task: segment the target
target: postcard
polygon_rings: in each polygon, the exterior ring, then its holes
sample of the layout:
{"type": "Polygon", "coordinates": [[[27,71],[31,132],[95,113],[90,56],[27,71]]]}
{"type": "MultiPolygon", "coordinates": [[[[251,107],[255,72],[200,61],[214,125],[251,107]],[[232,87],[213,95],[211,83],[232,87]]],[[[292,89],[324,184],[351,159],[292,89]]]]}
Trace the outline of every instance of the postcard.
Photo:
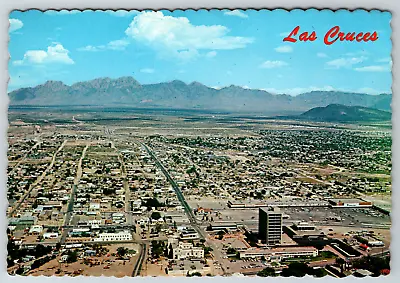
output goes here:
{"type": "Polygon", "coordinates": [[[9,16],[9,80],[7,199],[7,270],[9,274],[23,276],[148,276],[189,277],[240,276],[263,277],[384,276],[390,274],[392,132],[391,13],[375,10],[245,10],[208,10],[40,10],[12,11],[9,16]]]}

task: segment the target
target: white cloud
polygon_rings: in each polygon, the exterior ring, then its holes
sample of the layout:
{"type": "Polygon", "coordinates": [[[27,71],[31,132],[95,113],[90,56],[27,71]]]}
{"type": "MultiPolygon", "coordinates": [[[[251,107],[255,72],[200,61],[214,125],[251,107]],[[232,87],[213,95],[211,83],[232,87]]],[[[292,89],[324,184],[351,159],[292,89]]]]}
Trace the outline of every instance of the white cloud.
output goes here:
{"type": "Polygon", "coordinates": [[[225,15],[232,16],[236,16],[242,18],[248,18],[248,15],[247,15],[239,10],[231,10],[233,11],[228,11],[224,13],[225,15]]]}
{"type": "Polygon", "coordinates": [[[360,50],[358,51],[345,53],[345,56],[366,56],[370,54],[368,51],[362,50],[360,50]]]}
{"type": "Polygon", "coordinates": [[[155,72],[155,70],[151,68],[143,68],[145,69],[141,69],[140,72],[145,73],[146,73],[150,74],[155,72]]]}
{"type": "Polygon", "coordinates": [[[9,25],[10,23],[9,31],[10,33],[22,28],[23,26],[23,22],[21,20],[17,19],[15,19],[11,18],[10,20],[9,18],[9,25]]]}
{"type": "Polygon", "coordinates": [[[218,25],[213,25],[209,26],[203,25],[194,25],[185,17],[178,17],[166,16],[160,11],[152,12],[142,12],[135,17],[125,32],[127,36],[151,46],[165,56],[172,55],[176,57],[186,59],[196,57],[199,49],[212,50],[225,50],[243,48],[254,41],[252,38],[235,36],[228,36],[229,29],[224,26],[218,25]]]}
{"type": "Polygon", "coordinates": [[[313,91],[332,91],[335,89],[331,86],[325,86],[321,87],[311,86],[310,87],[300,88],[302,87],[283,89],[267,88],[261,89],[263,90],[273,94],[281,94],[296,95],[313,91]]]}
{"type": "Polygon", "coordinates": [[[188,61],[192,59],[196,58],[199,56],[199,52],[195,49],[185,49],[181,50],[172,50],[170,51],[173,56],[178,58],[183,61],[188,61]]]}
{"type": "MultiPolygon", "coordinates": [[[[96,46],[88,45],[87,46],[78,48],[77,50],[80,51],[82,51],[95,52],[100,51],[104,49],[99,47],[101,46],[96,46]]],[[[103,48],[104,46],[104,45],[102,46],[103,48]]]]}
{"type": "Polygon", "coordinates": [[[104,45],[96,45],[98,46],[89,45],[77,49],[78,51],[82,51],[95,52],[107,50],[118,50],[116,51],[124,50],[129,45],[129,41],[125,39],[122,39],[118,40],[110,41],[108,44],[104,45]]]}
{"type": "Polygon", "coordinates": [[[326,64],[328,67],[337,69],[342,68],[347,68],[351,67],[356,64],[360,63],[366,60],[367,60],[367,58],[363,56],[359,56],[361,57],[355,57],[343,58],[335,59],[331,61],[328,61],[326,64]]]}
{"type": "Polygon", "coordinates": [[[13,65],[18,66],[19,66],[23,65],[24,61],[22,60],[15,60],[14,62],[13,60],[13,65]]]}
{"type": "Polygon", "coordinates": [[[392,62],[392,58],[390,57],[384,57],[386,58],[383,58],[376,60],[376,62],[387,63],[385,62],[390,63],[392,62]]]}
{"type": "Polygon", "coordinates": [[[18,88],[30,86],[38,84],[37,77],[38,76],[33,76],[29,74],[21,72],[20,73],[14,74],[10,74],[10,79],[8,85],[8,91],[11,91],[18,88]]]}
{"type": "Polygon", "coordinates": [[[107,49],[116,50],[124,50],[129,44],[129,42],[128,41],[124,39],[119,39],[121,40],[117,40],[111,41],[109,42],[106,47],[107,49]]]}
{"type": "Polygon", "coordinates": [[[13,62],[14,65],[37,64],[39,65],[42,64],[58,63],[63,64],[74,64],[74,62],[68,55],[69,51],[63,47],[60,43],[54,43],[48,47],[47,50],[30,50],[26,51],[22,60],[17,60],[13,62]]]}
{"type": "Polygon", "coordinates": [[[364,72],[389,72],[390,70],[390,66],[386,65],[373,65],[369,66],[359,67],[354,69],[355,71],[364,72]]]}
{"type": "Polygon", "coordinates": [[[291,32],[292,31],[288,31],[286,32],[282,32],[278,35],[281,37],[287,37],[291,32]]]}
{"type": "Polygon", "coordinates": [[[280,46],[274,49],[276,52],[283,53],[289,53],[293,51],[293,48],[290,46],[286,45],[284,46],[280,46]]]}
{"type": "Polygon", "coordinates": [[[322,58],[326,58],[329,56],[327,54],[323,53],[317,53],[317,57],[322,58]]]}
{"type": "Polygon", "coordinates": [[[59,11],[53,10],[47,10],[49,11],[45,11],[44,14],[50,15],[54,16],[52,15],[68,15],[80,13],[83,11],[77,10],[63,10],[59,11]]]}
{"type": "Polygon", "coordinates": [[[216,56],[217,54],[217,52],[215,51],[211,51],[205,54],[207,55],[204,55],[208,58],[211,58],[216,56]]]}
{"type": "Polygon", "coordinates": [[[278,60],[276,61],[266,61],[260,65],[260,68],[264,68],[268,69],[277,68],[281,67],[286,66],[289,64],[283,61],[278,61],[278,60]]]}
{"type": "Polygon", "coordinates": [[[136,10],[126,11],[128,10],[118,10],[116,11],[108,10],[104,12],[106,13],[117,17],[126,17],[138,14],[140,12],[136,10]]]}
{"type": "Polygon", "coordinates": [[[286,94],[294,96],[304,93],[306,93],[314,91],[337,91],[353,93],[364,93],[372,95],[375,95],[385,93],[390,93],[390,91],[386,91],[378,90],[371,88],[368,87],[356,89],[342,89],[334,88],[333,86],[327,85],[328,86],[323,86],[319,87],[315,86],[304,87],[292,88],[282,89],[268,88],[260,89],[266,91],[273,94],[286,94]]]}
{"type": "Polygon", "coordinates": [[[372,89],[374,88],[365,87],[363,88],[361,88],[354,91],[354,92],[359,93],[363,93],[372,95],[376,95],[386,93],[391,93],[391,90],[387,91],[372,89]]]}

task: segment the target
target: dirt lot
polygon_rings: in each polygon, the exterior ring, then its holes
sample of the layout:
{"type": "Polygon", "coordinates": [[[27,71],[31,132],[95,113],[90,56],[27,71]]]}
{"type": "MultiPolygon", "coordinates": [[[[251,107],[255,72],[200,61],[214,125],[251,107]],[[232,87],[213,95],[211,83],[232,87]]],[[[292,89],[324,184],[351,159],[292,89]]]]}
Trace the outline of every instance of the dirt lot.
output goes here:
{"type": "Polygon", "coordinates": [[[35,270],[29,272],[28,275],[38,276],[42,275],[47,276],[65,276],[63,275],[75,276],[74,271],[78,272],[84,276],[113,276],[118,277],[131,276],[135,264],[138,256],[138,252],[132,257],[127,256],[125,260],[116,259],[118,258],[112,255],[119,247],[123,247],[137,251],[139,250],[139,246],[136,244],[116,244],[106,246],[109,251],[106,256],[98,257],[92,257],[93,259],[98,260],[101,264],[91,266],[84,264],[83,258],[77,260],[79,261],[70,264],[64,263],[59,263],[60,256],[35,270]],[[58,268],[62,269],[60,273],[56,274],[58,268]]]}

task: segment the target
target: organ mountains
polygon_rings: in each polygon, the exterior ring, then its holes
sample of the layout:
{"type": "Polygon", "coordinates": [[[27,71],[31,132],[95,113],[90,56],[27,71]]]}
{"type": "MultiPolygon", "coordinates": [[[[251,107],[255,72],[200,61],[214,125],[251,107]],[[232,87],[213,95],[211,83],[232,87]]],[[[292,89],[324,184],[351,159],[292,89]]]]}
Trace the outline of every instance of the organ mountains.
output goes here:
{"type": "Polygon", "coordinates": [[[141,84],[132,77],[122,77],[117,79],[101,78],[76,83],[70,86],[58,81],[50,81],[38,86],[18,89],[9,93],[10,105],[36,106],[79,105],[108,106],[125,106],[147,108],[194,109],[237,112],[260,113],[275,115],[290,113],[299,114],[312,108],[319,107],[324,107],[331,104],[339,104],[349,106],[360,106],[389,111],[392,95],[390,94],[371,95],[360,93],[349,93],[337,91],[314,91],[294,96],[283,94],[272,94],[262,90],[248,89],[233,85],[219,89],[211,88],[195,81],[189,84],[177,80],[153,84],[141,84]]]}

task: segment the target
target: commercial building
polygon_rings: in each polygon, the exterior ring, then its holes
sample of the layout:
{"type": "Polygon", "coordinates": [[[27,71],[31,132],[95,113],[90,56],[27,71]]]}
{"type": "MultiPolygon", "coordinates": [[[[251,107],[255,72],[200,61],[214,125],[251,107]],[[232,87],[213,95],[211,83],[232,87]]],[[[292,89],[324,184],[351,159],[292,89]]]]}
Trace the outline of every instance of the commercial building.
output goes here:
{"type": "Polygon", "coordinates": [[[299,222],[294,224],[293,225],[292,227],[296,230],[299,231],[314,231],[316,230],[316,226],[308,223],[306,222],[299,222]]]}
{"type": "Polygon", "coordinates": [[[319,230],[313,225],[306,222],[299,222],[289,226],[283,226],[283,232],[288,235],[291,239],[300,245],[314,245],[316,244],[321,245],[325,245],[330,242],[328,238],[323,231],[319,230]]]}
{"type": "Polygon", "coordinates": [[[121,232],[111,233],[100,233],[97,238],[94,239],[94,241],[128,241],[132,240],[132,236],[130,232],[128,231],[119,231],[121,232]]]}
{"type": "Polygon", "coordinates": [[[233,201],[230,200],[227,202],[227,206],[232,209],[251,209],[264,207],[268,208],[273,207],[328,207],[329,203],[326,201],[311,200],[301,201],[295,200],[297,201],[278,201],[261,203],[243,202],[233,201]]]}
{"type": "Polygon", "coordinates": [[[368,201],[364,201],[360,199],[349,199],[343,198],[345,199],[329,199],[328,201],[330,205],[330,207],[335,208],[363,208],[372,207],[373,205],[373,203],[368,201]]]}
{"type": "Polygon", "coordinates": [[[59,234],[57,233],[44,233],[43,236],[44,239],[55,239],[59,237],[59,234]]]}
{"type": "Polygon", "coordinates": [[[304,247],[289,247],[281,248],[263,249],[255,248],[249,249],[240,252],[240,258],[256,258],[265,257],[269,261],[280,261],[287,258],[306,257],[314,257],[318,256],[318,249],[310,246],[304,247]]]}
{"type": "Polygon", "coordinates": [[[39,225],[35,225],[31,226],[29,230],[29,234],[34,235],[38,235],[42,233],[43,231],[43,226],[39,225]]]}
{"type": "Polygon", "coordinates": [[[199,238],[199,236],[198,234],[193,228],[189,227],[185,227],[185,228],[180,230],[178,227],[178,231],[180,232],[180,240],[194,240],[199,238]]]}
{"type": "Polygon", "coordinates": [[[204,258],[204,249],[201,247],[194,247],[192,243],[183,242],[179,242],[178,246],[174,247],[173,250],[173,259],[179,260],[190,259],[200,259],[204,258]]]}
{"type": "Polygon", "coordinates": [[[282,214],[277,207],[272,210],[267,210],[263,208],[259,208],[259,239],[264,240],[267,245],[279,245],[282,240],[282,214]]]}

